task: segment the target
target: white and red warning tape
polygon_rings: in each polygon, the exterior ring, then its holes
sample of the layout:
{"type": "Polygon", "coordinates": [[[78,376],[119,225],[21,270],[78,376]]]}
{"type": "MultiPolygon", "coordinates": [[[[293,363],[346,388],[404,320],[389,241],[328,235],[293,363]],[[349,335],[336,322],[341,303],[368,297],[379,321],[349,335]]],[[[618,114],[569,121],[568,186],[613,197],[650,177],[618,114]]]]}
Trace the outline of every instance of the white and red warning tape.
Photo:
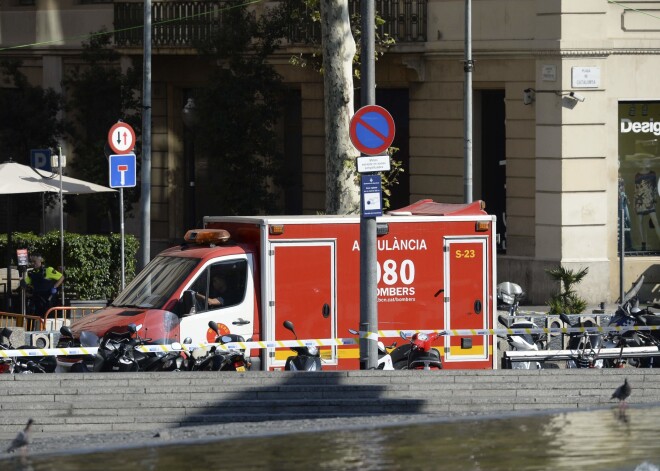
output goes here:
{"type": "MultiPolygon", "coordinates": [[[[538,328],[463,329],[433,330],[383,330],[376,332],[359,331],[359,337],[293,340],[251,341],[222,344],[214,344],[204,343],[192,345],[181,344],[181,348],[174,348],[171,344],[145,345],[135,346],[136,350],[143,352],[191,351],[199,348],[208,349],[214,346],[222,350],[276,348],[282,348],[302,346],[335,346],[358,345],[361,338],[377,341],[380,338],[388,338],[399,337],[402,331],[408,335],[416,332],[421,333],[442,333],[447,336],[507,335],[544,334],[598,333],[660,330],[660,326],[630,326],[608,327],[596,326],[592,327],[538,328]]],[[[68,347],[66,348],[39,348],[4,350],[0,350],[0,358],[81,355],[95,355],[99,347],[68,347]]]]}

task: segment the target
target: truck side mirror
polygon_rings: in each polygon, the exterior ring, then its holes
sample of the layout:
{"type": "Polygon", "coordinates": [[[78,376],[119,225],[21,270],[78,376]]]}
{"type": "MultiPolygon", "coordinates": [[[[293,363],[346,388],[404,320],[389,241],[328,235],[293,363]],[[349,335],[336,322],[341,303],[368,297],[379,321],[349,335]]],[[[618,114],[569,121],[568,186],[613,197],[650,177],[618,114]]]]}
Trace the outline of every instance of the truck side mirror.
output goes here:
{"type": "Polygon", "coordinates": [[[191,290],[187,290],[183,292],[182,301],[182,313],[184,316],[193,313],[195,309],[196,305],[195,292],[191,290]]]}

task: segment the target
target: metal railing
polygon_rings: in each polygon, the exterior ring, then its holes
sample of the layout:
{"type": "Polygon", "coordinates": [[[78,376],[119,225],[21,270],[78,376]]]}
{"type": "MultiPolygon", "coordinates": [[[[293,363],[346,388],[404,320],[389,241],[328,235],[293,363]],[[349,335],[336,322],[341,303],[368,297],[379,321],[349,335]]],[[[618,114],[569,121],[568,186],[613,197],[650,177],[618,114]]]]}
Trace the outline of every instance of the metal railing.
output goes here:
{"type": "Polygon", "coordinates": [[[97,306],[88,306],[64,307],[58,306],[50,308],[43,317],[32,315],[26,315],[19,313],[0,312],[0,328],[23,328],[27,331],[41,331],[43,330],[56,331],[63,325],[69,325],[73,322],[85,316],[105,307],[101,305],[97,306]]]}
{"type": "Polygon", "coordinates": [[[0,328],[23,328],[27,331],[36,331],[43,330],[43,320],[41,317],[32,315],[25,315],[18,313],[0,312],[0,328]]]}
{"type": "MultiPolygon", "coordinates": [[[[508,350],[503,352],[503,368],[512,368],[512,363],[521,362],[539,362],[552,361],[577,360],[581,358],[581,353],[577,350],[549,350],[527,351],[516,351],[508,350]]],[[[599,349],[591,359],[592,361],[606,359],[616,360],[634,358],[643,358],[660,356],[660,349],[655,346],[641,346],[643,347],[605,348],[599,349]]]]}
{"type": "MultiPolygon", "coordinates": [[[[152,6],[152,46],[157,47],[193,47],[200,42],[210,38],[226,4],[224,1],[209,0],[205,1],[153,1],[152,6]]],[[[386,21],[377,30],[381,36],[388,35],[398,42],[426,42],[427,0],[375,0],[376,14],[386,21]]],[[[114,12],[115,44],[124,47],[142,47],[143,3],[114,2],[114,12]]],[[[320,40],[320,24],[311,20],[302,26],[292,26],[289,30],[289,41],[294,44],[302,44],[320,40]]],[[[359,14],[360,8],[360,0],[349,0],[350,15],[359,14]]]]}

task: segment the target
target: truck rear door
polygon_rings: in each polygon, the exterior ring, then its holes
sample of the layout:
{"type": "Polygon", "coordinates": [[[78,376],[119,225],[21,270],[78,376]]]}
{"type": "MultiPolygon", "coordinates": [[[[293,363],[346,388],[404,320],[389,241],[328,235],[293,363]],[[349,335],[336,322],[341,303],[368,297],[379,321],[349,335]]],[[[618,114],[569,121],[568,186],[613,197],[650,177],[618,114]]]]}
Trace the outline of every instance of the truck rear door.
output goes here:
{"type": "MultiPolygon", "coordinates": [[[[488,282],[488,276],[487,237],[444,237],[445,273],[445,329],[489,329],[489,307],[487,286],[488,282]]],[[[445,363],[483,361],[489,359],[489,335],[453,335],[448,337],[445,343],[445,363]]]]}
{"type": "MultiPolygon", "coordinates": [[[[292,334],[281,325],[286,320],[293,322],[298,339],[319,339],[334,338],[336,330],[335,293],[336,248],[334,240],[279,240],[270,242],[269,261],[269,279],[268,322],[269,340],[293,340],[292,334]]],[[[269,352],[268,368],[280,368],[284,366],[287,357],[296,354],[287,348],[278,348],[269,352]]],[[[320,346],[320,350],[324,365],[336,364],[337,360],[336,346],[320,346]]]]}

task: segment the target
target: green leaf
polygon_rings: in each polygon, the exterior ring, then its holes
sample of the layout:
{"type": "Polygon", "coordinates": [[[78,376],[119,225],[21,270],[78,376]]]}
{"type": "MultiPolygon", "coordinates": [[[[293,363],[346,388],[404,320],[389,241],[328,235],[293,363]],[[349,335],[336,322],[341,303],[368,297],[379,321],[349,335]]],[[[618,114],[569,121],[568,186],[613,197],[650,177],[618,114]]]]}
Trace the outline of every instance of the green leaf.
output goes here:
{"type": "MultiPolygon", "coordinates": [[[[121,238],[118,234],[104,235],[85,235],[70,233],[64,233],[64,273],[66,277],[64,287],[66,297],[72,299],[114,299],[121,289],[121,238]]],[[[52,231],[41,237],[32,233],[12,233],[13,246],[11,250],[12,264],[16,264],[16,249],[25,248],[31,253],[40,252],[44,257],[46,265],[62,270],[60,241],[59,231],[52,231]]],[[[124,237],[125,269],[125,278],[127,284],[135,277],[137,254],[139,243],[135,236],[128,234],[124,237]]],[[[0,234],[0,251],[5,254],[8,249],[6,234],[0,234]]]]}

